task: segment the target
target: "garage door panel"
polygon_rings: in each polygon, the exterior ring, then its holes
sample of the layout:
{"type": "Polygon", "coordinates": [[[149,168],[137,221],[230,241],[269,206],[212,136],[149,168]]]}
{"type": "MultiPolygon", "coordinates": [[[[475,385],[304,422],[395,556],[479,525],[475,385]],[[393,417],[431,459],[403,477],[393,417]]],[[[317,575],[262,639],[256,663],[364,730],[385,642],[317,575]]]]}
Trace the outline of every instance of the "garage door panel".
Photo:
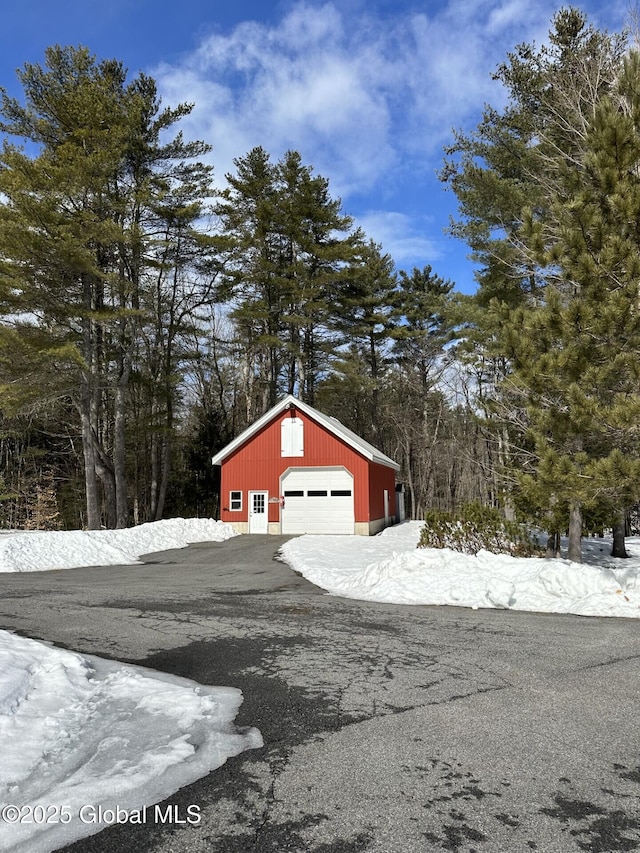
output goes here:
{"type": "Polygon", "coordinates": [[[344,469],[296,469],[288,472],[283,478],[282,487],[285,503],[282,512],[282,533],[335,533],[354,534],[354,512],[353,481],[351,475],[344,469]]]}

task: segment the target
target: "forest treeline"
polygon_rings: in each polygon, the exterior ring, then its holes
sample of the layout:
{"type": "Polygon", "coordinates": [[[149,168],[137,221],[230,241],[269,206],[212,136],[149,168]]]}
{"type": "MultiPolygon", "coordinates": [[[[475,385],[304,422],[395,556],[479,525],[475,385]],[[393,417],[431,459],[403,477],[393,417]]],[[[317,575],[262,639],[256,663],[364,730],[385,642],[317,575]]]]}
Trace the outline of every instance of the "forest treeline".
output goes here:
{"type": "Polygon", "coordinates": [[[0,157],[0,351],[2,480],[0,484],[0,525],[11,526],[117,527],[177,514],[216,515],[213,454],[288,392],[337,418],[401,463],[410,517],[476,500],[550,531],[549,552],[568,528],[571,557],[578,559],[582,532],[615,526],[617,552],[623,551],[625,518],[638,497],[640,210],[640,61],[627,32],[611,34],[593,27],[576,9],[563,9],[552,20],[548,44],[516,46],[495,73],[509,99],[499,110],[487,105],[476,129],[453,136],[439,176],[458,198],[459,217],[450,230],[469,245],[478,269],[477,294],[464,297],[430,267],[397,272],[393,259],[357,228],[327,184],[294,150],[276,161],[260,147],[238,157],[222,191],[215,189],[207,142],[186,142],[178,127],[192,106],[162,107],[153,80],[142,73],[131,81],[118,61],[99,61],[85,48],[49,48],[43,65],[27,65],[19,74],[23,99],[0,95],[0,129],[6,137],[0,157]]]}

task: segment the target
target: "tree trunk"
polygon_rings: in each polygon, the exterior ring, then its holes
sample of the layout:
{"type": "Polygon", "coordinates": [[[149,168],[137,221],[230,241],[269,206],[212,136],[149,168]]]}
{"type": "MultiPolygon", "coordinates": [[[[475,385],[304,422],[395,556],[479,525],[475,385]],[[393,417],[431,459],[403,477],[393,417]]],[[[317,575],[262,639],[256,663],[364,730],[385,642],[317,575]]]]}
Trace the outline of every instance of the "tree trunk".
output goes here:
{"type": "Polygon", "coordinates": [[[86,504],[87,517],[86,524],[89,530],[100,529],[100,516],[93,437],[89,414],[83,410],[80,414],[84,465],[86,504]]]}
{"type": "Polygon", "coordinates": [[[168,429],[163,442],[161,465],[161,474],[157,505],[154,520],[158,521],[162,519],[165,505],[169,479],[171,452],[171,433],[168,429]]]}
{"type": "Polygon", "coordinates": [[[308,323],[304,331],[302,360],[301,367],[302,372],[301,379],[301,387],[304,388],[304,393],[301,399],[308,404],[313,406],[315,403],[315,394],[317,378],[317,359],[315,338],[313,326],[308,323]]]}
{"type": "Polygon", "coordinates": [[[274,406],[277,402],[278,395],[279,365],[279,352],[277,347],[269,347],[268,381],[267,398],[265,407],[263,413],[274,406]]]}
{"type": "Polygon", "coordinates": [[[149,514],[146,520],[150,521],[156,518],[158,496],[159,482],[159,463],[158,434],[156,424],[156,419],[157,415],[155,401],[152,408],[153,418],[153,427],[150,440],[150,471],[149,494],[149,514]]]}
{"type": "Polygon", "coordinates": [[[303,399],[303,381],[301,377],[302,369],[302,355],[300,349],[298,327],[294,324],[289,324],[289,337],[290,351],[288,357],[288,363],[286,368],[287,374],[287,393],[293,396],[296,392],[299,398],[303,399]]]}
{"type": "Polygon", "coordinates": [[[618,517],[613,527],[613,544],[611,556],[621,558],[626,558],[629,556],[626,550],[625,544],[626,522],[626,514],[623,510],[618,517]]]}
{"type": "Polygon", "coordinates": [[[568,552],[567,556],[570,561],[582,563],[581,541],[582,535],[582,513],[580,503],[576,501],[571,504],[569,516],[569,537],[568,552]]]}
{"type": "Polygon", "coordinates": [[[414,482],[412,460],[412,456],[410,448],[410,441],[407,437],[405,447],[405,454],[406,482],[407,487],[410,498],[410,519],[414,520],[417,519],[416,510],[417,512],[415,487],[414,482]]]}
{"type": "Polygon", "coordinates": [[[515,521],[515,511],[508,492],[500,482],[499,478],[496,474],[503,475],[509,464],[511,454],[508,430],[505,426],[498,434],[498,463],[500,467],[500,472],[494,471],[496,493],[500,494],[504,512],[505,519],[510,522],[515,521]]]}
{"type": "Polygon", "coordinates": [[[98,405],[96,390],[100,385],[97,380],[101,341],[99,331],[99,326],[90,319],[91,312],[96,308],[96,301],[100,296],[100,289],[94,289],[91,277],[87,275],[82,277],[84,319],[82,325],[82,354],[88,369],[81,379],[80,415],[83,450],[87,517],[87,527],[91,530],[100,528],[100,514],[97,477],[97,461],[95,447],[98,405]]]}
{"type": "Polygon", "coordinates": [[[114,440],[113,457],[115,488],[115,495],[116,529],[127,528],[128,519],[127,496],[125,437],[125,393],[129,370],[126,369],[116,388],[114,410],[114,440]]]}
{"type": "Polygon", "coordinates": [[[158,521],[163,517],[164,509],[168,487],[171,461],[171,439],[173,431],[173,409],[171,393],[171,389],[168,385],[165,390],[167,401],[167,406],[165,427],[165,431],[162,444],[162,454],[160,462],[160,478],[157,503],[155,514],[152,519],[158,521]]]}
{"type": "Polygon", "coordinates": [[[545,556],[548,558],[558,558],[561,556],[560,541],[560,532],[553,532],[548,536],[545,556]]]}
{"type": "Polygon", "coordinates": [[[115,529],[117,517],[116,512],[116,498],[115,483],[113,471],[109,461],[104,453],[98,448],[94,441],[94,455],[96,472],[102,484],[104,499],[104,506],[105,522],[107,529],[115,529]]]}
{"type": "Polygon", "coordinates": [[[369,337],[369,356],[370,370],[372,382],[371,411],[371,415],[372,421],[371,426],[373,434],[377,439],[379,436],[379,418],[378,414],[379,408],[379,392],[378,369],[378,358],[376,348],[375,336],[372,331],[369,337]]]}

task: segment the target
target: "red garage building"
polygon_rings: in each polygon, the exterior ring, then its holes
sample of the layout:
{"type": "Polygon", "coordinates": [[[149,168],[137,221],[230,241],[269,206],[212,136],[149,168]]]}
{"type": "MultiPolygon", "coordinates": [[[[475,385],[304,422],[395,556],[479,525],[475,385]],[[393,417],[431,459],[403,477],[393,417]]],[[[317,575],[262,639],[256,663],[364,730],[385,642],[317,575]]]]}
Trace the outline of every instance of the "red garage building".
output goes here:
{"type": "Polygon", "coordinates": [[[221,466],[220,504],[222,521],[231,523],[240,533],[336,533],[372,535],[397,521],[395,474],[400,468],[395,462],[334,419],[289,395],[212,458],[213,464],[221,466]]]}

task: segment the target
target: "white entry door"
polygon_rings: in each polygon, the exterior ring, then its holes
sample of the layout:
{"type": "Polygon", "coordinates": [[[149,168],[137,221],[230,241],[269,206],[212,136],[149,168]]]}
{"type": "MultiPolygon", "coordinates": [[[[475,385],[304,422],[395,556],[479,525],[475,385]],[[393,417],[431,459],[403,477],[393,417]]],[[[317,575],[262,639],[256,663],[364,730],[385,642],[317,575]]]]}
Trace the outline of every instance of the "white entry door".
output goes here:
{"type": "Polygon", "coordinates": [[[248,495],[249,499],[249,533],[257,534],[268,533],[268,491],[250,491],[248,495]]]}

